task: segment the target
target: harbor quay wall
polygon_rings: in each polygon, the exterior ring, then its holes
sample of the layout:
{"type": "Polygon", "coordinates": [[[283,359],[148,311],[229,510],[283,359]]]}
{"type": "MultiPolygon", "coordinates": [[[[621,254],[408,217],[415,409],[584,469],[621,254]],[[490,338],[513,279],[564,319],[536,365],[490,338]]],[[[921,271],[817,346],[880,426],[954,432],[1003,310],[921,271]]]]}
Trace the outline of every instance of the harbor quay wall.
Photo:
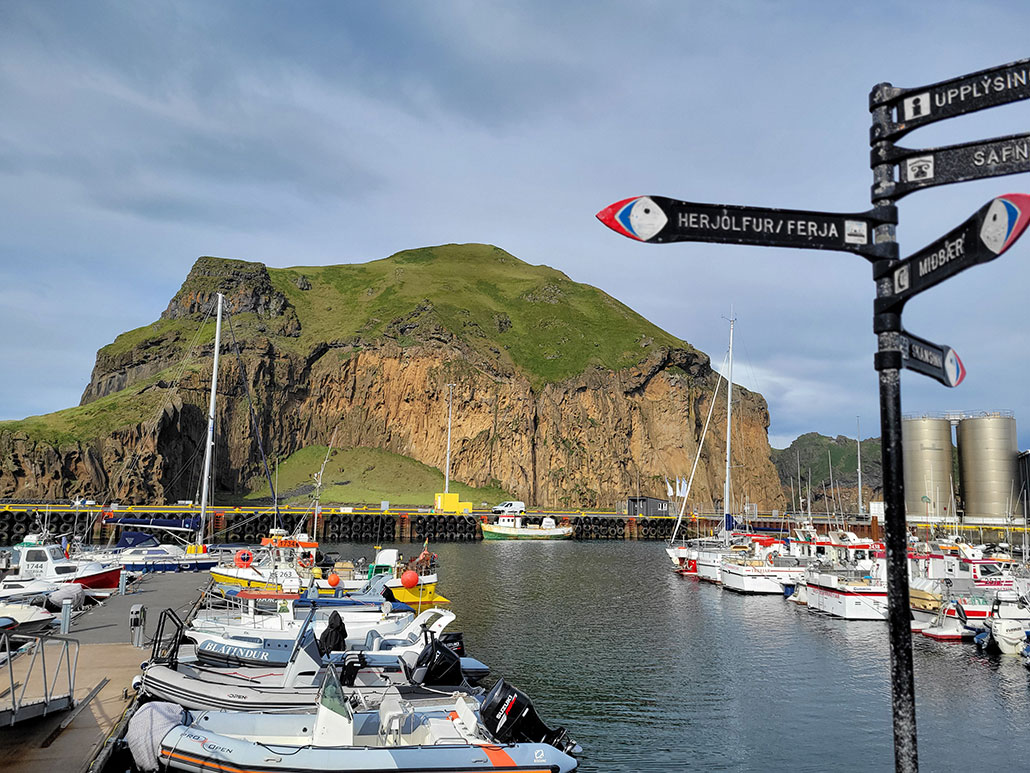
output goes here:
{"type": "MultiPolygon", "coordinates": [[[[492,517],[485,509],[457,514],[436,512],[428,508],[323,507],[316,519],[311,507],[280,506],[278,521],[288,532],[303,531],[322,542],[352,542],[380,544],[391,542],[462,542],[482,539],[481,522],[492,517]]],[[[80,535],[91,542],[106,542],[114,536],[116,528],[107,522],[114,516],[144,519],[181,517],[199,514],[199,508],[186,506],[146,505],[83,508],[65,504],[19,503],[0,505],[0,545],[14,545],[46,523],[51,535],[80,535]]],[[[676,515],[637,517],[610,512],[542,510],[526,512],[524,523],[537,525],[548,515],[558,522],[573,525],[573,538],[584,540],[667,540],[676,528],[676,515]]],[[[276,514],[267,507],[213,507],[208,510],[206,535],[209,542],[257,544],[276,524],[276,514]]],[[[947,530],[960,532],[972,543],[1021,541],[1022,527],[996,528],[950,524],[947,530]]],[[[690,538],[717,534],[724,516],[712,512],[683,517],[676,537],[690,538]]],[[[782,516],[759,516],[750,518],[746,527],[756,532],[789,535],[792,524],[782,516]]],[[[876,517],[848,517],[845,527],[861,537],[884,539],[883,527],[876,517]]],[[[812,520],[817,529],[841,528],[841,518],[813,516],[812,520]]],[[[929,538],[936,525],[909,521],[909,529],[922,538],[929,538]]]]}

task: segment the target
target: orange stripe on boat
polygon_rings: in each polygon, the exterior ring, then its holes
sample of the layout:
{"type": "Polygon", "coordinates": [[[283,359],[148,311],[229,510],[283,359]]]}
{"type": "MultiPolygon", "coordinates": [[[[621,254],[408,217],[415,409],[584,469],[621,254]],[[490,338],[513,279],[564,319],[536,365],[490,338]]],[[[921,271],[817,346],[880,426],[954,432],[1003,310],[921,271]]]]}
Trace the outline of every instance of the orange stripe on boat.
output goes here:
{"type": "Polygon", "coordinates": [[[203,767],[223,771],[226,773],[259,773],[259,772],[222,763],[209,759],[193,757],[179,752],[172,752],[162,749],[161,752],[165,757],[177,759],[203,767]]]}
{"type": "Polygon", "coordinates": [[[496,766],[515,766],[515,762],[501,747],[487,745],[482,747],[492,765],[496,766]]]}

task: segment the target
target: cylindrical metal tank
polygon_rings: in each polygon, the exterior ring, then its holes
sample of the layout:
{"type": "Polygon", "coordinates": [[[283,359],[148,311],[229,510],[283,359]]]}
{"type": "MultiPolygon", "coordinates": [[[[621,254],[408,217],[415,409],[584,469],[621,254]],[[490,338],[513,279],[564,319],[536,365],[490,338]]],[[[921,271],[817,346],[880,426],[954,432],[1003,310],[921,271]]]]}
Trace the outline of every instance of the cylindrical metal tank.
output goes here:
{"type": "Polygon", "coordinates": [[[948,418],[921,416],[917,417],[904,417],[902,423],[902,445],[906,512],[909,519],[953,519],[951,494],[953,453],[951,422],[948,418]]]}
{"type": "Polygon", "coordinates": [[[1018,502],[1020,491],[1017,469],[1018,448],[1015,419],[1010,412],[990,412],[964,418],[959,421],[957,433],[962,493],[967,521],[1004,521],[1009,515],[1022,518],[1022,503],[1018,502]]]}

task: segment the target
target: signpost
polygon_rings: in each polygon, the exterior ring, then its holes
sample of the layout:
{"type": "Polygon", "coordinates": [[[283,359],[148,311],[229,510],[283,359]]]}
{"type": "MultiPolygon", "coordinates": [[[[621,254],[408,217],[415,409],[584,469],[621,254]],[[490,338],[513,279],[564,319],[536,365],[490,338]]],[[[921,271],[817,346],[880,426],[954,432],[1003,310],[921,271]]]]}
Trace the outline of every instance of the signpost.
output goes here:
{"type": "Polygon", "coordinates": [[[900,324],[905,302],[972,266],[994,260],[1012,246],[1030,224],[1030,194],[1008,194],[991,200],[962,224],[904,260],[900,260],[896,234],[898,197],[932,186],[1030,171],[1030,133],[925,150],[898,148],[892,142],[919,126],[975,111],[1030,98],[1030,58],[918,88],[900,89],[884,82],[873,89],[869,103],[873,118],[870,134],[873,210],[849,214],[696,203],[655,196],[632,197],[612,204],[596,215],[606,226],[628,238],[649,243],[690,241],[847,251],[871,260],[876,288],[873,327],[879,341],[874,363],[879,375],[892,698],[896,770],[918,771],[908,580],[908,552],[901,444],[900,368],[924,374],[951,388],[960,385],[967,370],[954,350],[906,332],[900,324]]]}
{"type": "Polygon", "coordinates": [[[878,143],[871,153],[872,166],[887,163],[897,166],[900,182],[890,180],[874,186],[872,199],[876,202],[886,199],[896,200],[915,190],[953,183],[1006,175],[1030,171],[1030,134],[1017,134],[982,142],[966,143],[923,150],[901,148],[888,143],[878,143]]]}
{"type": "Polygon", "coordinates": [[[652,243],[691,241],[845,251],[873,258],[886,256],[885,247],[873,243],[873,230],[882,223],[896,223],[896,208],[878,207],[863,213],[851,214],[688,202],[657,196],[640,196],[619,201],[600,211],[595,217],[614,231],[634,240],[652,243]]]}

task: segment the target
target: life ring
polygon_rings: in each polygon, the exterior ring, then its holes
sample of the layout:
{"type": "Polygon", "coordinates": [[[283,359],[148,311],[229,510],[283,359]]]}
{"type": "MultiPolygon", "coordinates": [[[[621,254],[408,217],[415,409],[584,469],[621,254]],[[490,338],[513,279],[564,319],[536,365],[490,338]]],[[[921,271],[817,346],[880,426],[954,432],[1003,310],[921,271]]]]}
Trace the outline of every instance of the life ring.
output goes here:
{"type": "Polygon", "coordinates": [[[314,566],[314,560],[311,558],[299,558],[297,563],[300,567],[305,568],[310,568],[314,566]]]}
{"type": "Polygon", "coordinates": [[[248,549],[239,549],[234,556],[234,562],[237,567],[242,568],[249,568],[253,561],[253,553],[248,549]]]}
{"type": "Polygon", "coordinates": [[[770,552],[767,556],[767,562],[770,566],[774,564],[775,560],[775,556],[774,554],[770,552]]]}

